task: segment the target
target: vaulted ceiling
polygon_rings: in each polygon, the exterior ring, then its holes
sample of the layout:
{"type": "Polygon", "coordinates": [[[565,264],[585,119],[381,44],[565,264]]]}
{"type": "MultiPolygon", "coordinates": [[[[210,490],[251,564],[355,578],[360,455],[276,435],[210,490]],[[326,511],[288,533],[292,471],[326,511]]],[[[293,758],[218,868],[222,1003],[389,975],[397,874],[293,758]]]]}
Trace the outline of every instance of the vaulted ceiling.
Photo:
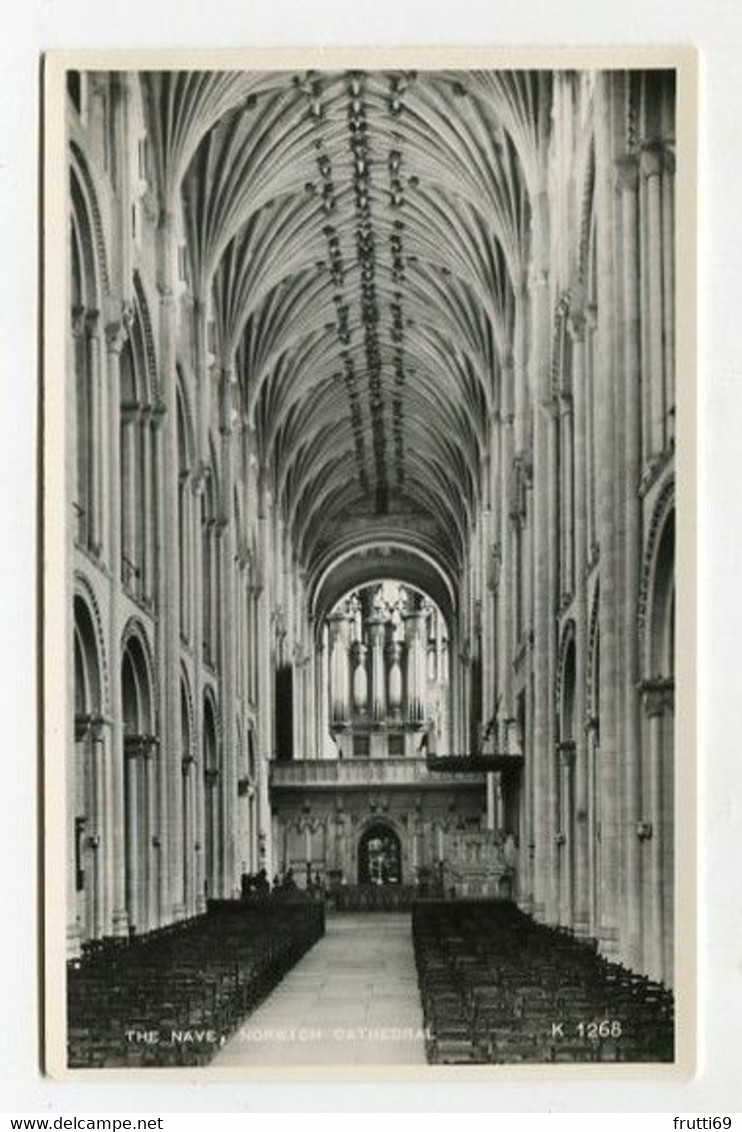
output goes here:
{"type": "Polygon", "coordinates": [[[522,284],[530,232],[529,201],[549,120],[549,75],[523,72],[161,73],[141,76],[163,208],[184,207],[194,291],[214,310],[221,360],[233,367],[241,384],[244,410],[257,435],[261,463],[268,468],[299,561],[311,570],[342,546],[363,545],[390,535],[427,549],[452,577],[461,568],[479,488],[478,478],[489,416],[498,406],[500,367],[512,349],[514,290],[522,284]]]}

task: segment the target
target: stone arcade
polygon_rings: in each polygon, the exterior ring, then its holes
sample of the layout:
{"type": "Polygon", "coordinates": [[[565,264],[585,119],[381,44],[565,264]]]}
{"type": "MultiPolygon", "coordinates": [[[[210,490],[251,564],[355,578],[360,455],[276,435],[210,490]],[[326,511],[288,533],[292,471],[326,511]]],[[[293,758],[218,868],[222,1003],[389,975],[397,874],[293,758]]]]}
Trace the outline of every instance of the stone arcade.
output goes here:
{"type": "Polygon", "coordinates": [[[285,872],[329,886],[443,884],[446,893],[508,896],[536,919],[596,940],[602,953],[669,985],[673,980],[674,254],[674,76],[667,72],[412,72],[334,73],[68,73],[68,537],[70,632],[67,677],[74,749],[68,761],[68,952],[75,957],[86,941],[143,933],[204,912],[208,898],[239,898],[243,874],[285,872]]]}

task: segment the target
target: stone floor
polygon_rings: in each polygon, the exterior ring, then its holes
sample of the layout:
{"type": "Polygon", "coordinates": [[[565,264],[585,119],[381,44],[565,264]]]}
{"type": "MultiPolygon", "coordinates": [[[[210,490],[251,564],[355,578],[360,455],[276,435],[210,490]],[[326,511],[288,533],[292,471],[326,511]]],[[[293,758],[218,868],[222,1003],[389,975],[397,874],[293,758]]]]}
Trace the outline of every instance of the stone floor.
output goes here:
{"type": "Polygon", "coordinates": [[[422,1016],[413,951],[410,915],[404,913],[328,914],[326,934],[288,974],[266,1001],[250,1016],[212,1062],[214,1067],[284,1065],[425,1065],[422,1016]]]}

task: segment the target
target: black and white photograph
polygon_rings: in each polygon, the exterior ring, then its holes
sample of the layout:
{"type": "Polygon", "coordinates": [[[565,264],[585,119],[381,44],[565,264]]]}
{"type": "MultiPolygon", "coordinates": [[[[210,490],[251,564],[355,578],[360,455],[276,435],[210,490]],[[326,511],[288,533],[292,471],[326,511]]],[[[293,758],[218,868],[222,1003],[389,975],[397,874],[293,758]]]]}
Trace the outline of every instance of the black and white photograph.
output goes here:
{"type": "Polygon", "coordinates": [[[695,449],[694,268],[679,216],[693,229],[695,56],[683,50],[566,59],[555,51],[515,59],[475,52],[469,66],[435,52],[295,53],[287,66],[159,55],[50,55],[46,61],[45,430],[45,707],[47,1064],[61,1076],[79,1071],[297,1072],[526,1073],[677,1073],[694,1067],[695,796],[693,527],[695,449]]]}

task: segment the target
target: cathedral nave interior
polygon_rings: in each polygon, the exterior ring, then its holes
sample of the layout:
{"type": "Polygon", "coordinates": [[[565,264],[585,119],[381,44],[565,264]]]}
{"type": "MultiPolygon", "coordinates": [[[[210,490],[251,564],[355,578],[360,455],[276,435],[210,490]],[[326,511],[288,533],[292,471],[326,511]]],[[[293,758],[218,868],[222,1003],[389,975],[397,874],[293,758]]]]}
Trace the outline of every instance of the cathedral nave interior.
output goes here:
{"type": "Polygon", "coordinates": [[[457,901],[496,910],[552,931],[667,991],[674,968],[675,78],[673,71],[387,71],[329,72],[67,72],[69,197],[67,378],[68,570],[67,952],[73,966],[89,953],[199,922],[268,888],[294,888],[337,908],[400,908],[443,899],[438,928],[457,901]]]}

